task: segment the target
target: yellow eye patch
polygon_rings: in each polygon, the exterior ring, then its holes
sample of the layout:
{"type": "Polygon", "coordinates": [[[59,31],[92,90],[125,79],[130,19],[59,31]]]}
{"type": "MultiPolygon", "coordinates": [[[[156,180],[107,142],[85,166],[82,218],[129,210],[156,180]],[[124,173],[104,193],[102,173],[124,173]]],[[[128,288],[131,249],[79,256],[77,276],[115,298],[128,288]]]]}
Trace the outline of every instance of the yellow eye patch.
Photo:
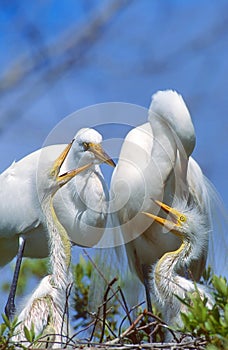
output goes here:
{"type": "Polygon", "coordinates": [[[179,221],[184,222],[186,221],[186,217],[183,215],[182,214],[179,218],[179,221]]]}

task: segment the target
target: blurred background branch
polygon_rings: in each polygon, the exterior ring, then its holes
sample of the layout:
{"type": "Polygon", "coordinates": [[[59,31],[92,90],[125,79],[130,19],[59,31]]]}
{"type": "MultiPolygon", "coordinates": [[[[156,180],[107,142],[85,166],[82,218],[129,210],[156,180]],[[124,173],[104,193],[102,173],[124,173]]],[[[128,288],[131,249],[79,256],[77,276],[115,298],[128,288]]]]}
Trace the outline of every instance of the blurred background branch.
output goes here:
{"type": "Polygon", "coordinates": [[[3,95],[9,93],[14,89],[19,89],[22,84],[27,81],[27,85],[25,90],[18,98],[15,105],[6,109],[4,115],[1,119],[1,124],[0,133],[14,120],[20,116],[27,107],[47,89],[48,85],[54,84],[63,74],[84,64],[86,59],[86,54],[102,35],[109,24],[123,9],[133,1],[131,0],[115,0],[107,3],[105,7],[97,9],[90,13],[84,22],[69,29],[64,33],[58,36],[54,43],[46,44],[40,28],[34,23],[27,21],[23,24],[25,34],[31,48],[29,53],[16,59],[4,73],[0,81],[0,87],[1,99],[3,95]]]}

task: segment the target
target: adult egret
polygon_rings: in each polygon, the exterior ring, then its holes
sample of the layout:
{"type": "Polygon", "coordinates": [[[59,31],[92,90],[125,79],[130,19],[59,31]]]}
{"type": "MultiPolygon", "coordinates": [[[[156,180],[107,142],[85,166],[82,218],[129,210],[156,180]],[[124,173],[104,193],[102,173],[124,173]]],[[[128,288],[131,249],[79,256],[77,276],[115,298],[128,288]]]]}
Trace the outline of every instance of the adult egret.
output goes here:
{"type": "MultiPolygon", "coordinates": [[[[7,263],[18,253],[18,260],[16,266],[14,278],[6,307],[6,313],[10,317],[14,311],[14,298],[18,272],[23,251],[25,256],[33,258],[42,258],[48,256],[47,233],[46,221],[41,208],[37,182],[39,178],[47,176],[47,170],[66,145],[52,145],[39,150],[14,163],[0,175],[0,266],[7,263]]],[[[107,204],[108,196],[104,180],[98,163],[105,162],[112,166],[116,165],[103,150],[101,146],[102,137],[96,130],[85,128],[78,131],[71,149],[63,165],[63,172],[90,162],[94,164],[81,176],[80,174],[58,192],[54,200],[54,205],[57,215],[69,234],[71,241],[76,244],[90,247],[96,244],[101,238],[106,222],[107,204]]]]}
{"type": "MultiPolygon", "coordinates": [[[[187,293],[198,293],[202,299],[206,298],[208,307],[213,307],[213,299],[208,290],[203,286],[178,275],[177,272],[178,268],[189,265],[192,260],[197,260],[201,255],[202,250],[207,246],[208,234],[209,228],[204,217],[205,213],[201,209],[199,203],[195,202],[195,198],[191,197],[190,199],[178,198],[175,199],[175,208],[172,208],[165,204],[158,201],[155,202],[167,213],[169,220],[149,213],[144,213],[160,225],[164,226],[168,231],[180,238],[181,244],[177,250],[165,253],[156,263],[151,274],[151,287],[155,302],[162,313],[163,319],[169,326],[182,327],[182,322],[180,312],[187,312],[187,307],[177,297],[184,299],[188,297],[187,293]]],[[[166,333],[166,341],[172,338],[171,333],[166,333]]]]}
{"type": "Polygon", "coordinates": [[[73,281],[70,269],[71,255],[71,244],[67,233],[65,229],[59,221],[56,215],[53,204],[53,197],[58,190],[60,188],[80,172],[88,168],[90,164],[86,165],[74,170],[72,170],[60,175],[60,169],[73,143],[70,143],[57,159],[54,164],[39,181],[38,185],[40,193],[41,205],[47,224],[48,237],[50,250],[50,263],[51,273],[42,279],[39,285],[30,298],[17,319],[20,323],[16,330],[17,334],[12,339],[17,342],[26,342],[25,327],[30,330],[34,327],[35,336],[41,336],[44,342],[49,340],[51,347],[62,347],[63,337],[68,335],[67,322],[66,306],[68,302],[68,290],[73,281]],[[52,342],[56,342],[55,346],[52,342]]]}
{"type": "MultiPolygon", "coordinates": [[[[204,219],[207,224],[209,219],[208,193],[204,177],[197,163],[190,157],[195,145],[195,133],[189,112],[182,97],[174,91],[168,90],[158,92],[152,96],[152,101],[149,111],[148,122],[130,131],[123,144],[117,166],[114,171],[111,182],[112,205],[111,209],[115,225],[120,227],[130,267],[137,275],[143,283],[147,286],[149,267],[157,261],[165,253],[178,248],[180,244],[179,238],[169,233],[165,235],[160,234],[161,228],[157,223],[143,218],[140,212],[144,211],[156,213],[158,209],[151,197],[171,205],[175,195],[188,197],[193,194],[205,212],[204,219]]],[[[204,268],[207,254],[207,244],[205,244],[199,256],[196,264],[191,265],[191,272],[194,279],[198,280],[204,268]]],[[[148,289],[146,290],[148,305],[149,301],[148,289]]]]}

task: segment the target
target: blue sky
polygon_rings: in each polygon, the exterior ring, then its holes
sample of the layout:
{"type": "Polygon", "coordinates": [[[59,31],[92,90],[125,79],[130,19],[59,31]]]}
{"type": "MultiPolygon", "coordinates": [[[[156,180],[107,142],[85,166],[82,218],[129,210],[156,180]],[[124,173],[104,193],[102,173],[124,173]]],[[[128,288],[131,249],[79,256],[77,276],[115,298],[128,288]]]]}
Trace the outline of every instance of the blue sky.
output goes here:
{"type": "MultiPolygon", "coordinates": [[[[24,156],[42,146],[51,130],[67,116],[81,108],[104,102],[127,102],[147,108],[150,103],[151,95],[158,90],[172,88],[182,94],[190,110],[195,127],[197,139],[197,144],[193,155],[201,166],[205,174],[212,182],[222,197],[226,209],[228,204],[227,173],[228,123],[227,119],[228,107],[227,91],[228,85],[228,23],[227,19],[228,7],[227,1],[209,1],[153,0],[131,1],[98,31],[85,48],[81,46],[71,54],[74,59],[69,69],[60,74],[58,79],[52,81],[45,74],[49,68],[53,68],[63,60],[63,55],[59,54],[60,48],[70,42],[71,34],[74,38],[85,33],[91,20],[108,6],[112,1],[72,1],[62,2],[54,0],[45,0],[37,2],[15,0],[10,2],[2,1],[0,7],[1,56],[0,61],[0,145],[1,157],[0,170],[2,171],[11,164],[13,160],[18,160],[24,156]],[[13,71],[15,61],[21,69],[26,69],[38,54],[42,57],[36,70],[10,90],[2,89],[5,73],[13,71]],[[24,57],[28,60],[25,68],[19,64],[24,57]]],[[[141,118],[129,116],[125,123],[136,125],[141,123],[141,118]]],[[[104,138],[108,138],[112,129],[112,125],[104,130],[104,138]]],[[[68,135],[60,135],[56,142],[66,142],[68,135]]],[[[75,123],[75,133],[81,125],[81,120],[75,123]]],[[[101,122],[95,117],[91,125],[96,125],[101,122]]],[[[109,120],[107,115],[106,123],[115,123],[115,120],[109,120]]]]}

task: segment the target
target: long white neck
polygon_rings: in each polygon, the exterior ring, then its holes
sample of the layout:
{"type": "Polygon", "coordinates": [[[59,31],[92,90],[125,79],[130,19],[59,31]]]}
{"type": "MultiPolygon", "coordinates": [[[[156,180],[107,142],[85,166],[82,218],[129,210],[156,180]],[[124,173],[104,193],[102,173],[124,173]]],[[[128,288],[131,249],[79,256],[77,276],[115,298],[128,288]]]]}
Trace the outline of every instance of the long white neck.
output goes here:
{"type": "Polygon", "coordinates": [[[135,220],[130,220],[138,213],[142,211],[153,212],[155,206],[150,198],[160,198],[164,190],[164,184],[173,168],[176,157],[176,145],[170,129],[162,120],[155,117],[150,123],[146,123],[130,131],[127,136],[123,144],[117,166],[113,174],[111,184],[111,193],[113,200],[111,203],[111,211],[117,215],[121,224],[127,224],[122,228],[128,232],[135,233],[144,232],[148,226],[148,222],[145,221],[143,215],[138,215],[135,220]]]}
{"type": "Polygon", "coordinates": [[[46,216],[49,238],[50,258],[50,264],[53,284],[61,288],[66,289],[72,281],[70,269],[71,255],[71,245],[66,231],[59,221],[54,210],[53,205],[53,196],[48,196],[44,201],[42,205],[44,212],[46,216]]]}
{"type": "Polygon", "coordinates": [[[173,135],[175,138],[178,147],[181,153],[186,153],[187,156],[190,156],[195,146],[195,132],[194,127],[192,123],[191,117],[186,105],[181,95],[180,95],[175,91],[169,90],[164,91],[159,91],[152,96],[152,102],[150,107],[150,111],[149,118],[154,114],[161,117],[169,126],[172,130],[173,135]]]}
{"type": "Polygon", "coordinates": [[[173,288],[173,283],[175,283],[175,277],[177,276],[176,269],[185,265],[186,261],[189,263],[190,258],[191,260],[192,251],[191,242],[187,241],[183,241],[181,245],[176,251],[168,252],[161,257],[155,266],[154,273],[154,282],[160,294],[167,295],[171,295],[173,288]]]}

